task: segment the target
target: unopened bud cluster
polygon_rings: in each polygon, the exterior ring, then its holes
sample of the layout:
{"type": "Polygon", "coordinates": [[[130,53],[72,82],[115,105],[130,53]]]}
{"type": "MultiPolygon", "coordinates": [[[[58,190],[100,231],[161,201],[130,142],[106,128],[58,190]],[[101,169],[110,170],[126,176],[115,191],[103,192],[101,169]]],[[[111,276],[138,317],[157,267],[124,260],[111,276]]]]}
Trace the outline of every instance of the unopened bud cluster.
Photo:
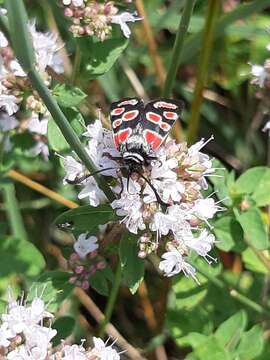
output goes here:
{"type": "Polygon", "coordinates": [[[72,275],[70,277],[69,282],[73,284],[86,290],[89,288],[91,281],[91,275],[95,274],[97,270],[103,270],[106,266],[106,262],[98,255],[97,251],[90,252],[83,260],[75,251],[70,256],[68,262],[69,268],[72,272],[72,275]]]}
{"type": "Polygon", "coordinates": [[[88,35],[91,36],[96,35],[102,42],[110,36],[112,29],[111,25],[112,17],[117,14],[118,10],[115,6],[113,2],[100,3],[91,1],[86,2],[80,1],[81,5],[79,6],[75,5],[73,1],[64,11],[65,16],[69,17],[72,21],[72,25],[70,27],[70,31],[76,36],[88,35]]]}
{"type": "Polygon", "coordinates": [[[88,36],[95,36],[101,40],[99,41],[104,41],[110,37],[112,32],[112,24],[115,23],[120,25],[123,32],[126,37],[129,37],[130,31],[126,23],[127,22],[133,22],[140,19],[135,16],[127,12],[117,15],[118,9],[113,1],[101,2],[90,0],[62,0],[62,2],[65,7],[64,12],[65,16],[69,18],[72,23],[69,29],[75,37],[88,36]]]}

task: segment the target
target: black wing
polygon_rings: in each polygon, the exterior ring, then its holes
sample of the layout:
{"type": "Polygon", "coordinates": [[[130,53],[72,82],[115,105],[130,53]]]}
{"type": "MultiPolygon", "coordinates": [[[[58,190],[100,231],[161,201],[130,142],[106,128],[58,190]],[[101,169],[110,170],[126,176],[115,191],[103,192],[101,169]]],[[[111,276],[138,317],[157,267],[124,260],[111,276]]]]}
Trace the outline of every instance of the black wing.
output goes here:
{"type": "Polygon", "coordinates": [[[142,124],[143,126],[143,135],[147,143],[151,146],[152,150],[157,150],[162,143],[165,139],[174,124],[176,120],[178,120],[181,113],[184,108],[184,103],[180,100],[175,100],[169,99],[161,98],[150,102],[145,106],[142,124]]]}
{"type": "Polygon", "coordinates": [[[113,133],[114,140],[115,144],[118,149],[121,144],[125,143],[128,138],[132,133],[138,124],[138,123],[142,121],[142,116],[144,112],[144,104],[142,99],[138,98],[125,98],[111,104],[110,112],[110,116],[113,133]]]}

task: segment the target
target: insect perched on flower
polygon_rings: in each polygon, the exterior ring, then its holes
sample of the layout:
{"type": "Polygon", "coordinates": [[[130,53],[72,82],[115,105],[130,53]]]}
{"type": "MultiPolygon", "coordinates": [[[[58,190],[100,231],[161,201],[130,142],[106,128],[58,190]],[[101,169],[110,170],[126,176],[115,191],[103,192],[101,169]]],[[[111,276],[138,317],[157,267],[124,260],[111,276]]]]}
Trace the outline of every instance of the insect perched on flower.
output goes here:
{"type": "MultiPolygon", "coordinates": [[[[179,116],[184,107],[183,102],[179,100],[163,99],[154,100],[145,105],[142,99],[136,98],[126,98],[111,104],[110,115],[112,126],[114,140],[116,147],[122,155],[122,159],[124,166],[128,171],[128,178],[134,172],[138,174],[145,179],[142,174],[144,165],[149,165],[152,160],[157,160],[155,153],[166,138],[170,130],[179,116]]],[[[156,195],[158,201],[162,203],[153,186],[149,183],[156,195]]]]}
{"type": "MultiPolygon", "coordinates": [[[[161,205],[166,205],[162,200],[154,187],[143,174],[143,167],[150,165],[152,160],[158,160],[155,153],[166,138],[170,130],[179,116],[184,107],[183,101],[178,100],[164,99],[164,98],[151,101],[145,106],[143,100],[139,98],[125,98],[111,104],[110,113],[114,143],[122,157],[112,157],[112,159],[122,162],[122,166],[118,167],[123,171],[127,171],[126,176],[129,182],[130,177],[133,173],[137,173],[141,177],[147,182],[154,192],[157,200],[161,205]]],[[[65,180],[70,184],[79,183],[88,177],[111,169],[113,168],[104,168],[91,174],[84,174],[74,179],[65,180]]]]}

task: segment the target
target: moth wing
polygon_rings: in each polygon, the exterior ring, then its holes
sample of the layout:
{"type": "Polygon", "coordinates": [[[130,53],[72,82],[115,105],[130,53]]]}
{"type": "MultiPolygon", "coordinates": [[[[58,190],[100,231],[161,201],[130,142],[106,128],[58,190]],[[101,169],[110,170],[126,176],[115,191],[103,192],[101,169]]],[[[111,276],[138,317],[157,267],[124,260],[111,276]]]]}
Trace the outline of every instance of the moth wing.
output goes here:
{"type": "Polygon", "coordinates": [[[120,145],[125,143],[142,119],[142,115],[144,111],[144,104],[142,99],[136,97],[134,98],[125,98],[111,104],[110,112],[111,126],[112,126],[113,136],[116,148],[119,149],[120,145]]]}
{"type": "Polygon", "coordinates": [[[184,108],[184,103],[180,100],[176,100],[161,98],[150,102],[145,106],[143,117],[143,135],[145,140],[151,147],[153,151],[156,151],[166,138],[168,134],[175,122],[179,119],[180,115],[184,108]]]}

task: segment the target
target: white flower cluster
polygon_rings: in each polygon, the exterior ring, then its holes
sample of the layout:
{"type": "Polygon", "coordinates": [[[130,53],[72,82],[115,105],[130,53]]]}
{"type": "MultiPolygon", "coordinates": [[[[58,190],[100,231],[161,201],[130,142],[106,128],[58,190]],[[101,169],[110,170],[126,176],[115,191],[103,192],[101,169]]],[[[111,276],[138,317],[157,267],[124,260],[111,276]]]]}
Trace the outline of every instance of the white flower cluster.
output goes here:
{"type": "Polygon", "coordinates": [[[70,31],[76,36],[81,36],[86,35],[91,36],[95,35],[102,41],[106,40],[111,34],[112,29],[111,24],[119,24],[125,37],[129,38],[131,33],[131,32],[126,22],[134,22],[142,19],[128,12],[124,12],[118,15],[118,8],[115,6],[113,1],[109,1],[102,3],[91,0],[62,0],[63,5],[65,5],[65,9],[64,14],[72,20],[72,24],[70,27],[70,31]]]}
{"type": "Polygon", "coordinates": [[[54,316],[50,312],[46,311],[46,306],[43,300],[37,295],[29,305],[22,303],[24,301],[16,302],[11,295],[6,312],[2,314],[0,325],[0,357],[9,360],[75,360],[85,360],[89,359],[96,360],[120,360],[120,356],[112,346],[114,344],[108,345],[98,338],[93,338],[94,347],[86,349],[81,345],[71,345],[63,344],[61,350],[53,350],[51,342],[52,339],[58,332],[50,326],[43,326],[47,319],[51,323],[54,316]]]}
{"type": "MultiPolygon", "coordinates": [[[[187,257],[192,249],[210,263],[213,259],[209,254],[215,241],[214,235],[210,233],[211,227],[209,220],[213,218],[216,212],[224,209],[211,197],[204,198],[202,192],[208,188],[206,177],[215,176],[211,158],[200,151],[208,143],[202,140],[190,147],[185,143],[177,144],[172,140],[167,140],[156,152],[157,160],[152,160],[151,165],[144,167],[143,178],[136,173],[131,174],[130,179],[126,178],[121,170],[124,164],[121,157],[113,142],[111,130],[103,129],[101,121],[97,120],[93,125],[89,125],[85,134],[89,139],[86,150],[98,170],[105,169],[103,175],[112,177],[112,189],[118,198],[111,203],[112,208],[116,210],[117,215],[123,217],[121,222],[125,224],[129,231],[140,236],[139,243],[139,257],[145,257],[153,251],[162,251],[167,250],[161,257],[160,268],[166,276],[172,276],[182,271],[187,276],[195,278],[195,270],[187,261],[187,257]],[[161,201],[156,198],[158,193],[161,201]]],[[[96,206],[105,201],[105,195],[99,188],[93,177],[81,177],[86,171],[83,165],[71,156],[67,156],[64,161],[66,174],[63,182],[77,181],[84,187],[79,194],[79,199],[88,197],[90,205],[96,206]]]]}
{"type": "MultiPolygon", "coordinates": [[[[46,160],[49,154],[45,136],[47,132],[47,127],[49,114],[38,95],[32,88],[27,76],[24,72],[14,55],[3,33],[0,33],[0,56],[1,60],[0,77],[0,129],[2,133],[6,133],[16,128],[20,132],[27,130],[32,133],[35,144],[30,150],[30,154],[34,156],[41,153],[46,160]]],[[[49,87],[51,79],[49,75],[46,71],[47,66],[52,67],[56,72],[60,73],[64,71],[62,61],[58,54],[59,46],[57,42],[57,36],[51,33],[43,33],[37,31],[34,23],[29,23],[29,29],[33,42],[35,53],[36,65],[38,70],[49,87]]],[[[5,149],[9,150],[10,146],[7,143],[5,149]]]]}
{"type": "MultiPolygon", "coordinates": [[[[250,72],[253,77],[251,81],[251,84],[257,85],[260,89],[259,96],[263,101],[265,109],[264,114],[268,114],[268,118],[269,120],[269,98],[268,93],[270,86],[270,58],[269,58],[267,59],[266,59],[263,65],[253,64],[251,64],[251,70],[250,72]]],[[[268,132],[269,137],[270,135],[270,121],[268,120],[264,126],[262,129],[263,132],[268,132]]],[[[266,47],[267,50],[270,51],[270,45],[269,43],[266,47]]]]}
{"type": "MultiPolygon", "coordinates": [[[[270,79],[270,59],[267,59],[264,63],[264,64],[265,65],[251,64],[251,70],[250,72],[253,77],[252,81],[251,79],[251,84],[253,84],[259,86],[260,88],[264,88],[269,81],[270,79]]],[[[270,51],[270,45],[269,43],[266,47],[267,50],[270,51]]]]}

